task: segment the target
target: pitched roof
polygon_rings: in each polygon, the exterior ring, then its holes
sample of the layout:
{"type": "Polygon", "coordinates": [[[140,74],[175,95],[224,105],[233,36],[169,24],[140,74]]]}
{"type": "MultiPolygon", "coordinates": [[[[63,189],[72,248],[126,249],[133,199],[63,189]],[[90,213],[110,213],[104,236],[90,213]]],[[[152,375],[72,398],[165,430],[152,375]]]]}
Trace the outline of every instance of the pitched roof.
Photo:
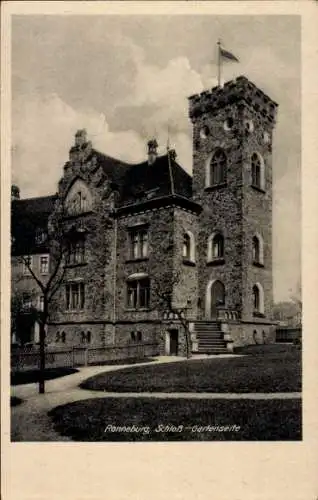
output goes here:
{"type": "Polygon", "coordinates": [[[96,157],[98,165],[102,166],[105,175],[111,179],[113,183],[117,185],[119,189],[122,184],[122,180],[126,173],[131,167],[131,165],[120,160],[114,158],[110,156],[104,154],[96,150],[92,150],[92,154],[96,157]]]}
{"type": "MultiPolygon", "coordinates": [[[[157,157],[154,163],[149,166],[148,161],[132,165],[113,158],[97,151],[92,149],[92,154],[96,156],[97,164],[101,166],[106,177],[110,178],[120,195],[119,200],[119,206],[123,207],[135,204],[139,204],[149,200],[158,200],[158,203],[164,203],[163,198],[177,195],[190,201],[192,197],[192,178],[175,160],[171,153],[157,157]]],[[[46,242],[40,244],[35,242],[37,231],[47,231],[48,217],[53,210],[57,195],[15,200],[11,204],[11,231],[15,243],[11,252],[16,255],[31,253],[40,253],[46,251],[46,242]]]]}
{"type": "Polygon", "coordinates": [[[51,213],[52,213],[57,196],[55,195],[48,196],[17,200],[12,201],[11,206],[11,234],[14,242],[12,250],[13,254],[18,255],[32,253],[39,253],[47,251],[46,241],[36,243],[36,236],[37,232],[47,232],[48,218],[51,213]]]}
{"type": "Polygon", "coordinates": [[[149,165],[147,161],[133,165],[127,170],[123,180],[121,203],[123,205],[139,202],[152,198],[156,198],[176,194],[190,199],[192,195],[192,178],[172,157],[168,158],[168,154],[157,158],[153,164],[149,165]]]}

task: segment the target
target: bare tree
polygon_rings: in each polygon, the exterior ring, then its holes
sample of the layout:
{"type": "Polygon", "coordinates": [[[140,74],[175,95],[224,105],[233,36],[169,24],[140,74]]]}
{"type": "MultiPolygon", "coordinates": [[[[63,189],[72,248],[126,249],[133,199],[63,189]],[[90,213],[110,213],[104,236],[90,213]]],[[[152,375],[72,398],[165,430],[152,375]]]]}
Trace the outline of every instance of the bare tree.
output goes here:
{"type": "MultiPolygon", "coordinates": [[[[63,207],[58,207],[51,216],[49,220],[47,238],[47,248],[49,249],[50,259],[49,278],[45,279],[33,268],[31,256],[32,254],[32,241],[30,241],[30,248],[26,250],[26,254],[17,257],[17,262],[22,264],[32,278],[41,294],[43,302],[41,308],[31,308],[39,325],[39,351],[40,359],[39,382],[39,393],[45,393],[45,342],[46,330],[49,318],[49,307],[53,298],[63,281],[65,272],[65,255],[66,249],[65,226],[63,218],[63,207]]],[[[17,276],[16,283],[25,278],[25,276],[17,276]]]]}
{"type": "Polygon", "coordinates": [[[46,331],[50,317],[50,311],[56,307],[61,307],[61,303],[54,301],[56,294],[64,284],[69,264],[70,244],[75,233],[79,236],[82,232],[85,239],[90,259],[95,262],[90,268],[90,281],[95,283],[92,288],[96,291],[92,304],[93,308],[103,308],[105,300],[104,294],[99,292],[104,289],[106,265],[110,257],[110,253],[112,233],[111,228],[114,222],[109,215],[109,210],[105,209],[104,200],[100,200],[96,205],[91,213],[82,218],[83,213],[70,214],[62,199],[57,199],[54,211],[49,218],[48,225],[47,245],[50,255],[50,265],[49,276],[47,280],[34,270],[31,264],[32,245],[30,241],[30,252],[18,258],[33,279],[42,297],[42,308],[37,313],[36,319],[39,325],[40,355],[39,393],[45,393],[45,343],[46,331]]]}

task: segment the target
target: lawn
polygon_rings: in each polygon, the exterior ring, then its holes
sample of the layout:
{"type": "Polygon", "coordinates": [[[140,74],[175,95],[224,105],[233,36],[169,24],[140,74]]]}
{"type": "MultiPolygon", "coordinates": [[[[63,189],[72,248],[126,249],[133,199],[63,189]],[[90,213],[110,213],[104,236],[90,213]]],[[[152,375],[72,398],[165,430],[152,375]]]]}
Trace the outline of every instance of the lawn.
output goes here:
{"type": "Polygon", "coordinates": [[[237,357],[217,358],[210,358],[155,365],[134,367],[101,374],[90,378],[82,383],[81,387],[87,389],[114,392],[232,392],[240,393],[255,392],[301,392],[301,351],[298,347],[291,345],[269,345],[245,348],[246,355],[237,357]]]}
{"type": "MultiPolygon", "coordinates": [[[[11,385],[19,385],[33,383],[37,383],[39,380],[39,370],[26,370],[28,371],[14,372],[11,373],[11,385]]],[[[61,377],[78,372],[78,369],[68,368],[47,368],[45,371],[45,380],[49,380],[54,379],[61,377]]]]}
{"type": "Polygon", "coordinates": [[[75,441],[247,441],[301,440],[301,399],[281,400],[227,400],[187,399],[183,400],[146,398],[140,398],[99,398],[80,401],[57,407],[49,412],[53,420],[56,431],[63,435],[70,437],[75,441]]]}

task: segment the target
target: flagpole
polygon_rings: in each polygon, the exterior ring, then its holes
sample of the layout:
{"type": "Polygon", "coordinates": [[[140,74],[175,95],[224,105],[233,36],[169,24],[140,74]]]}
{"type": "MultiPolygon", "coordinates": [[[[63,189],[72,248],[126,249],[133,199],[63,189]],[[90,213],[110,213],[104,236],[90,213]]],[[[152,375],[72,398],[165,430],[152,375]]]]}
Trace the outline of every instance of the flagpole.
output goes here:
{"type": "Polygon", "coordinates": [[[220,44],[221,46],[220,38],[217,43],[218,53],[218,85],[220,88],[221,84],[221,55],[220,44]]]}

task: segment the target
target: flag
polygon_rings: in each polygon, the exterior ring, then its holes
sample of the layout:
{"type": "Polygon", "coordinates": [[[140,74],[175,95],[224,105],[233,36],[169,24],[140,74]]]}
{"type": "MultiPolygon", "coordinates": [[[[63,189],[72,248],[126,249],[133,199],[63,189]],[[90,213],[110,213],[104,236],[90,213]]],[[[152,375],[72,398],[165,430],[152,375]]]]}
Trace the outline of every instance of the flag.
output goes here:
{"type": "Polygon", "coordinates": [[[220,48],[220,56],[224,58],[232,61],[239,62],[239,60],[233,54],[226,50],[221,47],[220,48]]]}

